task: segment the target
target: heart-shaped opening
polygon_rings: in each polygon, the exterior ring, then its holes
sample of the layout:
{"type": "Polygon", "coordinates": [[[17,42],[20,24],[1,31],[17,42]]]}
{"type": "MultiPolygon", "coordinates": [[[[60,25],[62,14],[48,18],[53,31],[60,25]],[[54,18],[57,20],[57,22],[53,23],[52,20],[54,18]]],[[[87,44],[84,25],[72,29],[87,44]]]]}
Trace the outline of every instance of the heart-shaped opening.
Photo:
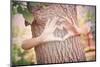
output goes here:
{"type": "Polygon", "coordinates": [[[56,28],[54,32],[53,33],[55,37],[60,37],[61,38],[65,37],[65,34],[66,36],[68,32],[63,28],[63,29],[56,28]]]}

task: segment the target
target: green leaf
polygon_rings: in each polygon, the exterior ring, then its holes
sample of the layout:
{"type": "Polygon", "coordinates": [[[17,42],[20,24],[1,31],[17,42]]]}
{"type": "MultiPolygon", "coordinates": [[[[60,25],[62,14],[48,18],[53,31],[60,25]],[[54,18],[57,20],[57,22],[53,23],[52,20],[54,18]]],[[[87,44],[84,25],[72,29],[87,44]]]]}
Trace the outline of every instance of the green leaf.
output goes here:
{"type": "Polygon", "coordinates": [[[86,16],[87,20],[86,18],[87,21],[94,20],[95,20],[95,15],[94,17],[93,13],[89,12],[87,12],[86,16]]]}
{"type": "Polygon", "coordinates": [[[17,62],[16,64],[21,65],[25,65],[32,64],[26,60],[22,58],[22,59],[17,62]]]}
{"type": "Polygon", "coordinates": [[[28,23],[32,24],[33,20],[34,22],[34,17],[31,12],[28,11],[28,9],[25,9],[22,14],[23,14],[23,16],[28,23]]]}
{"type": "Polygon", "coordinates": [[[18,14],[17,13],[17,8],[18,7],[14,6],[12,8],[12,15],[18,14]]]}
{"type": "Polygon", "coordinates": [[[23,9],[20,4],[17,9],[18,13],[22,13],[23,11],[23,9]]]}
{"type": "MultiPolygon", "coordinates": [[[[26,21],[30,24],[32,24],[33,20],[34,20],[34,16],[32,14],[28,9],[29,8],[23,7],[24,6],[20,3],[14,2],[12,8],[13,8],[12,11],[13,14],[19,13],[22,14],[26,21]]],[[[36,5],[38,4],[33,4],[36,5]]]]}

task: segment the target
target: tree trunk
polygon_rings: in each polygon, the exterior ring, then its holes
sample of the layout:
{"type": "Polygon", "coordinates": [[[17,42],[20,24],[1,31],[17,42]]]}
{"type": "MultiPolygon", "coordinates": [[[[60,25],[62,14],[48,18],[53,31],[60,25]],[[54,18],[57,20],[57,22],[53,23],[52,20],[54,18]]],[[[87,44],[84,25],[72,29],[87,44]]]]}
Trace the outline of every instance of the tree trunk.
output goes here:
{"type": "MultiPolygon", "coordinates": [[[[85,54],[83,49],[82,44],[80,40],[80,36],[73,36],[71,37],[66,40],[62,42],[58,41],[50,42],[41,44],[35,47],[37,62],[39,64],[55,63],[73,62],[85,61],[86,60],[85,58],[85,54]]],[[[77,16],[76,16],[77,14],[75,5],[62,5],[56,4],[52,4],[50,5],[46,8],[42,8],[39,10],[34,12],[35,17],[35,21],[32,23],[31,28],[32,33],[33,37],[35,37],[39,36],[42,32],[44,28],[45,24],[45,22],[46,22],[48,18],[53,18],[55,16],[60,16],[58,17],[64,16],[66,17],[67,15],[70,19],[73,18],[76,23],[77,21],[77,16]]],[[[59,36],[62,37],[66,34],[68,33],[64,31],[66,30],[58,30],[56,29],[55,33],[54,31],[55,36],[59,36]]],[[[64,22],[66,23],[65,20],[64,22]]]]}

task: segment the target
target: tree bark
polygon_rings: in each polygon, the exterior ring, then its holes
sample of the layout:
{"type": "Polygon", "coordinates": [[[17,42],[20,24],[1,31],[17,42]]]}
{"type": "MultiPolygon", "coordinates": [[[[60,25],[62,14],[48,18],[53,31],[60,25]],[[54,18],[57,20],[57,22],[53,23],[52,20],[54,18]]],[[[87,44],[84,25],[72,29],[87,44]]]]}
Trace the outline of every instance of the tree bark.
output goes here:
{"type": "MultiPolygon", "coordinates": [[[[80,36],[73,36],[69,38],[62,42],[58,41],[53,42],[49,42],[41,44],[35,47],[37,62],[39,64],[55,63],[73,62],[85,61],[86,60],[85,56],[85,52],[84,52],[82,44],[80,40],[80,36]]],[[[46,8],[41,8],[40,10],[33,12],[35,17],[35,21],[32,23],[31,28],[32,33],[33,37],[35,37],[39,36],[42,32],[46,23],[44,22],[46,22],[48,18],[53,18],[55,16],[60,16],[58,17],[65,16],[65,17],[68,16],[71,20],[72,22],[72,17],[76,23],[77,25],[77,17],[76,6],[74,5],[62,5],[56,4],[52,4],[50,5],[46,8]]],[[[68,33],[64,31],[66,30],[56,30],[54,33],[55,36],[59,36],[62,37],[66,34],[68,33]]],[[[65,20],[64,23],[66,23],[65,20]]]]}

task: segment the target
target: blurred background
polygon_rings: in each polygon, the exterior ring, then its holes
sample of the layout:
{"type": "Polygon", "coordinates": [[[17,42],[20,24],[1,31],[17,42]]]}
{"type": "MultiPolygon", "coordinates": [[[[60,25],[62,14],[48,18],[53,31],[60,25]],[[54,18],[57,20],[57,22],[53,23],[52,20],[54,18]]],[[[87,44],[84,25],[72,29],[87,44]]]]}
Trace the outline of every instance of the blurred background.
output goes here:
{"type": "MultiPolygon", "coordinates": [[[[39,7],[43,7],[44,8],[48,6],[48,4],[46,3],[38,3],[32,2],[34,3],[24,2],[20,2],[14,1],[10,4],[12,5],[12,10],[11,8],[12,14],[12,64],[17,65],[27,65],[34,64],[38,63],[36,61],[36,57],[35,53],[34,48],[33,48],[29,50],[23,50],[21,47],[23,41],[27,39],[32,38],[31,27],[29,26],[25,26],[25,23],[26,21],[30,23],[29,24],[33,23],[31,22],[34,21],[34,17],[31,12],[30,9],[31,11],[31,7],[35,7],[33,8],[35,9],[39,7]]],[[[91,6],[87,6],[77,5],[77,16],[78,20],[79,24],[78,22],[79,27],[82,27],[85,23],[86,22],[90,22],[92,26],[91,25],[91,30],[93,37],[91,41],[91,44],[94,44],[90,46],[92,47],[90,48],[89,49],[88,43],[89,43],[87,35],[81,35],[81,39],[83,44],[84,44],[85,49],[84,50],[86,53],[86,57],[87,61],[95,60],[96,56],[95,58],[95,31],[96,33],[95,28],[96,21],[95,18],[95,7],[91,6]]]]}

